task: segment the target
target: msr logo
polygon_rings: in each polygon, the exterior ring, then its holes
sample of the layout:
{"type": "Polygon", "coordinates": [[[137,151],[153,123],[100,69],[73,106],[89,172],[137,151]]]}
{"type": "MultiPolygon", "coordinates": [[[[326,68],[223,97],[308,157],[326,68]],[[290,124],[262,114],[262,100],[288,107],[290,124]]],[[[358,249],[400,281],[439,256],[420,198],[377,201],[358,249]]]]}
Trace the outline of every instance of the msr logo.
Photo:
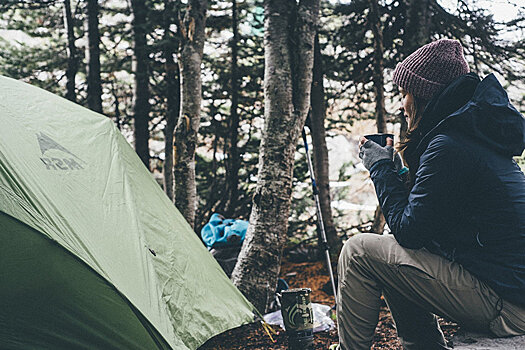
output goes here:
{"type": "Polygon", "coordinates": [[[46,167],[47,170],[81,170],[85,168],[79,163],[85,163],[78,157],[45,134],[41,132],[36,134],[42,156],[40,159],[46,167]]]}

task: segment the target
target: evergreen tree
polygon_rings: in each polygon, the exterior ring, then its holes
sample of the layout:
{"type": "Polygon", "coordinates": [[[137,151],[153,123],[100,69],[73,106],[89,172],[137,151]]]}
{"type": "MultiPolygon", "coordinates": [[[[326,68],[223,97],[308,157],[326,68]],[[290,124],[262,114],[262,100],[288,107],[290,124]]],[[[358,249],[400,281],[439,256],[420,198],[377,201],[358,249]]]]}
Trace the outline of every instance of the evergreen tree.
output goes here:
{"type": "Polygon", "coordinates": [[[141,0],[132,0],[131,3],[133,15],[133,34],[134,43],[133,50],[133,71],[135,79],[134,86],[134,100],[133,104],[134,120],[134,134],[135,150],[147,168],[150,169],[149,139],[150,134],[149,129],[150,113],[149,62],[147,42],[148,26],[146,15],[148,11],[147,3],[141,0]]]}
{"type": "Polygon", "coordinates": [[[99,20],[99,9],[98,0],[87,0],[86,6],[87,14],[87,26],[88,48],[86,51],[87,65],[87,103],[89,108],[97,112],[102,113],[102,86],[100,72],[100,43],[99,20]]]}
{"type": "Polygon", "coordinates": [[[68,59],[66,71],[66,80],[67,78],[66,87],[66,98],[74,102],[76,101],[76,88],[75,84],[76,76],[78,70],[78,66],[77,49],[75,43],[76,38],[75,35],[75,23],[73,15],[71,8],[71,0],[64,0],[64,23],[67,34],[67,51],[68,59]]]}
{"type": "Polygon", "coordinates": [[[229,152],[228,145],[233,138],[231,131],[232,126],[231,119],[233,104],[230,97],[233,92],[231,87],[233,63],[230,37],[232,32],[232,2],[213,3],[210,8],[207,24],[209,31],[207,42],[208,54],[203,57],[205,75],[213,78],[203,80],[203,119],[199,130],[200,138],[199,148],[206,151],[197,155],[196,161],[197,187],[199,198],[196,220],[197,231],[205,224],[213,212],[219,212],[233,218],[248,218],[251,207],[251,199],[254,188],[263,111],[263,96],[262,85],[264,65],[262,34],[262,0],[238,2],[238,24],[239,28],[237,62],[238,97],[237,110],[239,124],[237,141],[239,172],[238,192],[235,200],[230,200],[231,192],[227,189],[229,152]]]}

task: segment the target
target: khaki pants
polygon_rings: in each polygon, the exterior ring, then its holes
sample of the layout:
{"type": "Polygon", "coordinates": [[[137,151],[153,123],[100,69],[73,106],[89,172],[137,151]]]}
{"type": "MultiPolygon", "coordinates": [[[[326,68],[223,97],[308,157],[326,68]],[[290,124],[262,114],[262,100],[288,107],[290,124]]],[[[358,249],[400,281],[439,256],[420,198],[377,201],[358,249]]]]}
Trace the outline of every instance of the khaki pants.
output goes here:
{"type": "Polygon", "coordinates": [[[406,350],[417,349],[448,349],[435,314],[443,316],[471,330],[489,332],[499,337],[525,334],[525,308],[510,303],[500,298],[492,289],[465,270],[461,265],[429,252],[424,249],[414,250],[401,247],[392,235],[358,234],[350,239],[344,246],[339,259],[338,272],[339,278],[337,312],[340,345],[342,349],[370,349],[375,328],[377,324],[381,302],[379,297],[383,294],[392,313],[401,343],[406,350]]]}

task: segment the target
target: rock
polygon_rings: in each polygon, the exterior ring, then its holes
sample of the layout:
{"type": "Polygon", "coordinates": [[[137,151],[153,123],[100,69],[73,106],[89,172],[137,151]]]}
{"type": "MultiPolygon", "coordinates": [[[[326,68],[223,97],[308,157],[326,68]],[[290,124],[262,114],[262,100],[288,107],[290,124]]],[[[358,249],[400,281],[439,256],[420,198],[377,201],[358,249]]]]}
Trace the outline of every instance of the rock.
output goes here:
{"type": "Polygon", "coordinates": [[[490,350],[494,349],[507,350],[520,350],[525,349],[525,336],[501,338],[494,338],[489,335],[462,331],[461,329],[452,339],[452,343],[454,350],[490,350]]]}

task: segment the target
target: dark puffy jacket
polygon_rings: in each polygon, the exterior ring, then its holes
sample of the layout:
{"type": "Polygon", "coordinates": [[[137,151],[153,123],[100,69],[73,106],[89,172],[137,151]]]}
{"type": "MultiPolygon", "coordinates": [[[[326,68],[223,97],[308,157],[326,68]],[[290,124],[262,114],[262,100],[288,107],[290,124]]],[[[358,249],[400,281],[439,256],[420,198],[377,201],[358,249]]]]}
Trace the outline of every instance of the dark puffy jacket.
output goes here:
{"type": "Polygon", "coordinates": [[[425,110],[422,120],[427,120],[427,131],[424,124],[419,128],[425,130],[417,146],[407,154],[417,162],[414,184],[409,194],[395,170],[392,162],[387,160],[376,163],[370,171],[385,218],[395,237],[402,246],[409,248],[425,247],[430,251],[462,264],[468,270],[491,287],[504,299],[525,306],[525,176],[511,156],[521,155],[525,147],[525,119],[509,102],[507,94],[494,76],[490,75],[480,82],[474,74],[468,74],[457,79],[431,101],[425,110]],[[470,98],[464,99],[466,92],[470,98]]]}

